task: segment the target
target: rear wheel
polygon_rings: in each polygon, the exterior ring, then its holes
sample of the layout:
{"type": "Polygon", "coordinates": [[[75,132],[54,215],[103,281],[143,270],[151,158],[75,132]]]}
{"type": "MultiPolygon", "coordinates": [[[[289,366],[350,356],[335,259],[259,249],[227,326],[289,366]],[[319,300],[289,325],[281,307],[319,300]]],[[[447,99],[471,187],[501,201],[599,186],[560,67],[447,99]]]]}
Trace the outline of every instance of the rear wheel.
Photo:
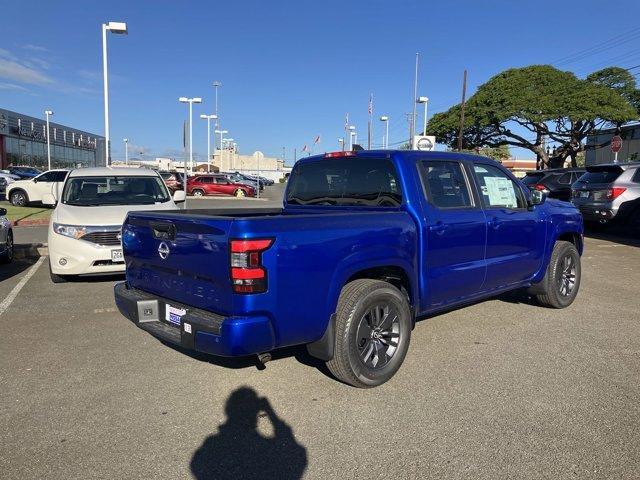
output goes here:
{"type": "Polygon", "coordinates": [[[234,193],[235,196],[239,198],[245,197],[246,196],[244,190],[240,189],[237,189],[234,193]]]}
{"type": "Polygon", "coordinates": [[[192,195],[198,197],[204,196],[204,192],[201,190],[197,189],[192,191],[192,195]]]}
{"type": "Polygon", "coordinates": [[[14,250],[13,235],[11,229],[7,234],[7,238],[5,248],[6,246],[4,253],[0,257],[0,263],[7,263],[11,262],[13,258],[14,250]]]}
{"type": "Polygon", "coordinates": [[[26,206],[28,202],[28,197],[26,193],[23,191],[19,190],[17,191],[11,192],[10,197],[10,203],[15,206],[26,206]]]}
{"type": "Polygon", "coordinates": [[[580,286],[581,274],[581,269],[580,256],[576,248],[572,243],[565,241],[557,241],[554,247],[549,264],[542,282],[534,287],[537,300],[543,306],[554,308],[564,308],[569,306],[575,300],[580,286]]]}
{"type": "Polygon", "coordinates": [[[410,308],[406,298],[398,289],[386,282],[368,279],[359,279],[351,282],[344,287],[340,295],[335,320],[335,344],[334,357],[326,364],[334,376],[345,383],[361,388],[371,388],[385,383],[397,372],[404,360],[409,346],[412,325],[410,308]]]}

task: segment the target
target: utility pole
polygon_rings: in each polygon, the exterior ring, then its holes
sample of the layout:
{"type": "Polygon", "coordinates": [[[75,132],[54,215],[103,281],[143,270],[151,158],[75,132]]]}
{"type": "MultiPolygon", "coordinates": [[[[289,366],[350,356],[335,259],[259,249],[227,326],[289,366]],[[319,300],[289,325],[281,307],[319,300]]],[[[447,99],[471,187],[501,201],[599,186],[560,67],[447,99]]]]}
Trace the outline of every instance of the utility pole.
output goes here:
{"type": "Polygon", "coordinates": [[[465,117],[466,98],[467,76],[467,71],[465,68],[463,78],[462,96],[461,107],[461,113],[459,134],[458,141],[458,151],[462,151],[463,143],[463,136],[465,117]]]}
{"type": "Polygon", "coordinates": [[[406,118],[407,118],[409,130],[409,149],[411,149],[412,148],[413,136],[412,137],[413,131],[412,118],[413,114],[409,112],[410,113],[405,113],[406,118]]]}
{"type": "Polygon", "coordinates": [[[415,60],[414,85],[412,100],[413,108],[411,125],[410,132],[410,149],[413,150],[414,148],[415,124],[416,120],[416,104],[418,84],[418,75],[419,57],[419,53],[416,53],[415,60]]]}

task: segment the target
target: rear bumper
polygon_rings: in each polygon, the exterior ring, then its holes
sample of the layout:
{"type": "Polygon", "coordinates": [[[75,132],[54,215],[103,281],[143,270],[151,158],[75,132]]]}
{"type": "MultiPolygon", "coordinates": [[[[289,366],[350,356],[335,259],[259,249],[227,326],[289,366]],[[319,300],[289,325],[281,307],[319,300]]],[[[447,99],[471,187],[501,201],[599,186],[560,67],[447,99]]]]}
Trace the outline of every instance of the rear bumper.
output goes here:
{"type": "Polygon", "coordinates": [[[221,356],[241,356],[272,351],[275,347],[275,336],[271,321],[266,316],[236,317],[226,317],[178,303],[137,289],[129,288],[125,281],[115,285],[114,289],[116,305],[121,313],[140,328],[165,341],[194,351],[221,356]],[[178,325],[165,320],[166,304],[186,310],[178,325]]]}
{"type": "Polygon", "coordinates": [[[579,205],[575,205],[577,206],[585,221],[594,222],[607,223],[611,221],[616,217],[617,213],[617,209],[608,208],[605,206],[579,205]]]}

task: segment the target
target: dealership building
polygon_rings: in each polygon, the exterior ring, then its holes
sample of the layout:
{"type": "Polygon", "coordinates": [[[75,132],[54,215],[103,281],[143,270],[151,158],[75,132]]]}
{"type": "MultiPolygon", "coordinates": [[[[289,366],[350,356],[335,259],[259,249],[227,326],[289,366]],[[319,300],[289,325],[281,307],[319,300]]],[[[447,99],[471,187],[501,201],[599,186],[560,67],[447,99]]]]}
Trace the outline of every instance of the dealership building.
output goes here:
{"type": "MultiPolygon", "coordinates": [[[[33,117],[8,110],[0,109],[0,169],[5,169],[11,166],[32,166],[46,171],[48,165],[47,150],[47,136],[46,121],[42,118],[33,117]]],[[[73,168],[97,166],[105,166],[104,143],[104,137],[56,123],[50,121],[49,130],[52,168],[73,168]]]]}

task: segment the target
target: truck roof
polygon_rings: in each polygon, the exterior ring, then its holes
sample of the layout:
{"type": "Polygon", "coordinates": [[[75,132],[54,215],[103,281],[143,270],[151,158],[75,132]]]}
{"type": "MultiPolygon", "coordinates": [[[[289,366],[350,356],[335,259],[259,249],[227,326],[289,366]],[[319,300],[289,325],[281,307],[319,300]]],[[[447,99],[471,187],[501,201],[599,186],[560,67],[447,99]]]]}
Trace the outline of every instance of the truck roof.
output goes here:
{"type": "Polygon", "coordinates": [[[462,159],[466,161],[499,164],[499,162],[487,157],[466,153],[434,151],[398,150],[357,150],[359,151],[329,152],[300,159],[296,163],[304,163],[317,161],[329,158],[339,158],[343,156],[354,158],[390,158],[392,157],[403,160],[430,159],[447,159],[458,160],[462,159]]]}
{"type": "Polygon", "coordinates": [[[85,168],[75,169],[70,172],[69,177],[79,177],[94,176],[98,177],[103,176],[120,176],[124,175],[129,176],[154,176],[158,175],[157,171],[144,168],[130,167],[91,167],[89,168],[85,168]]]}

